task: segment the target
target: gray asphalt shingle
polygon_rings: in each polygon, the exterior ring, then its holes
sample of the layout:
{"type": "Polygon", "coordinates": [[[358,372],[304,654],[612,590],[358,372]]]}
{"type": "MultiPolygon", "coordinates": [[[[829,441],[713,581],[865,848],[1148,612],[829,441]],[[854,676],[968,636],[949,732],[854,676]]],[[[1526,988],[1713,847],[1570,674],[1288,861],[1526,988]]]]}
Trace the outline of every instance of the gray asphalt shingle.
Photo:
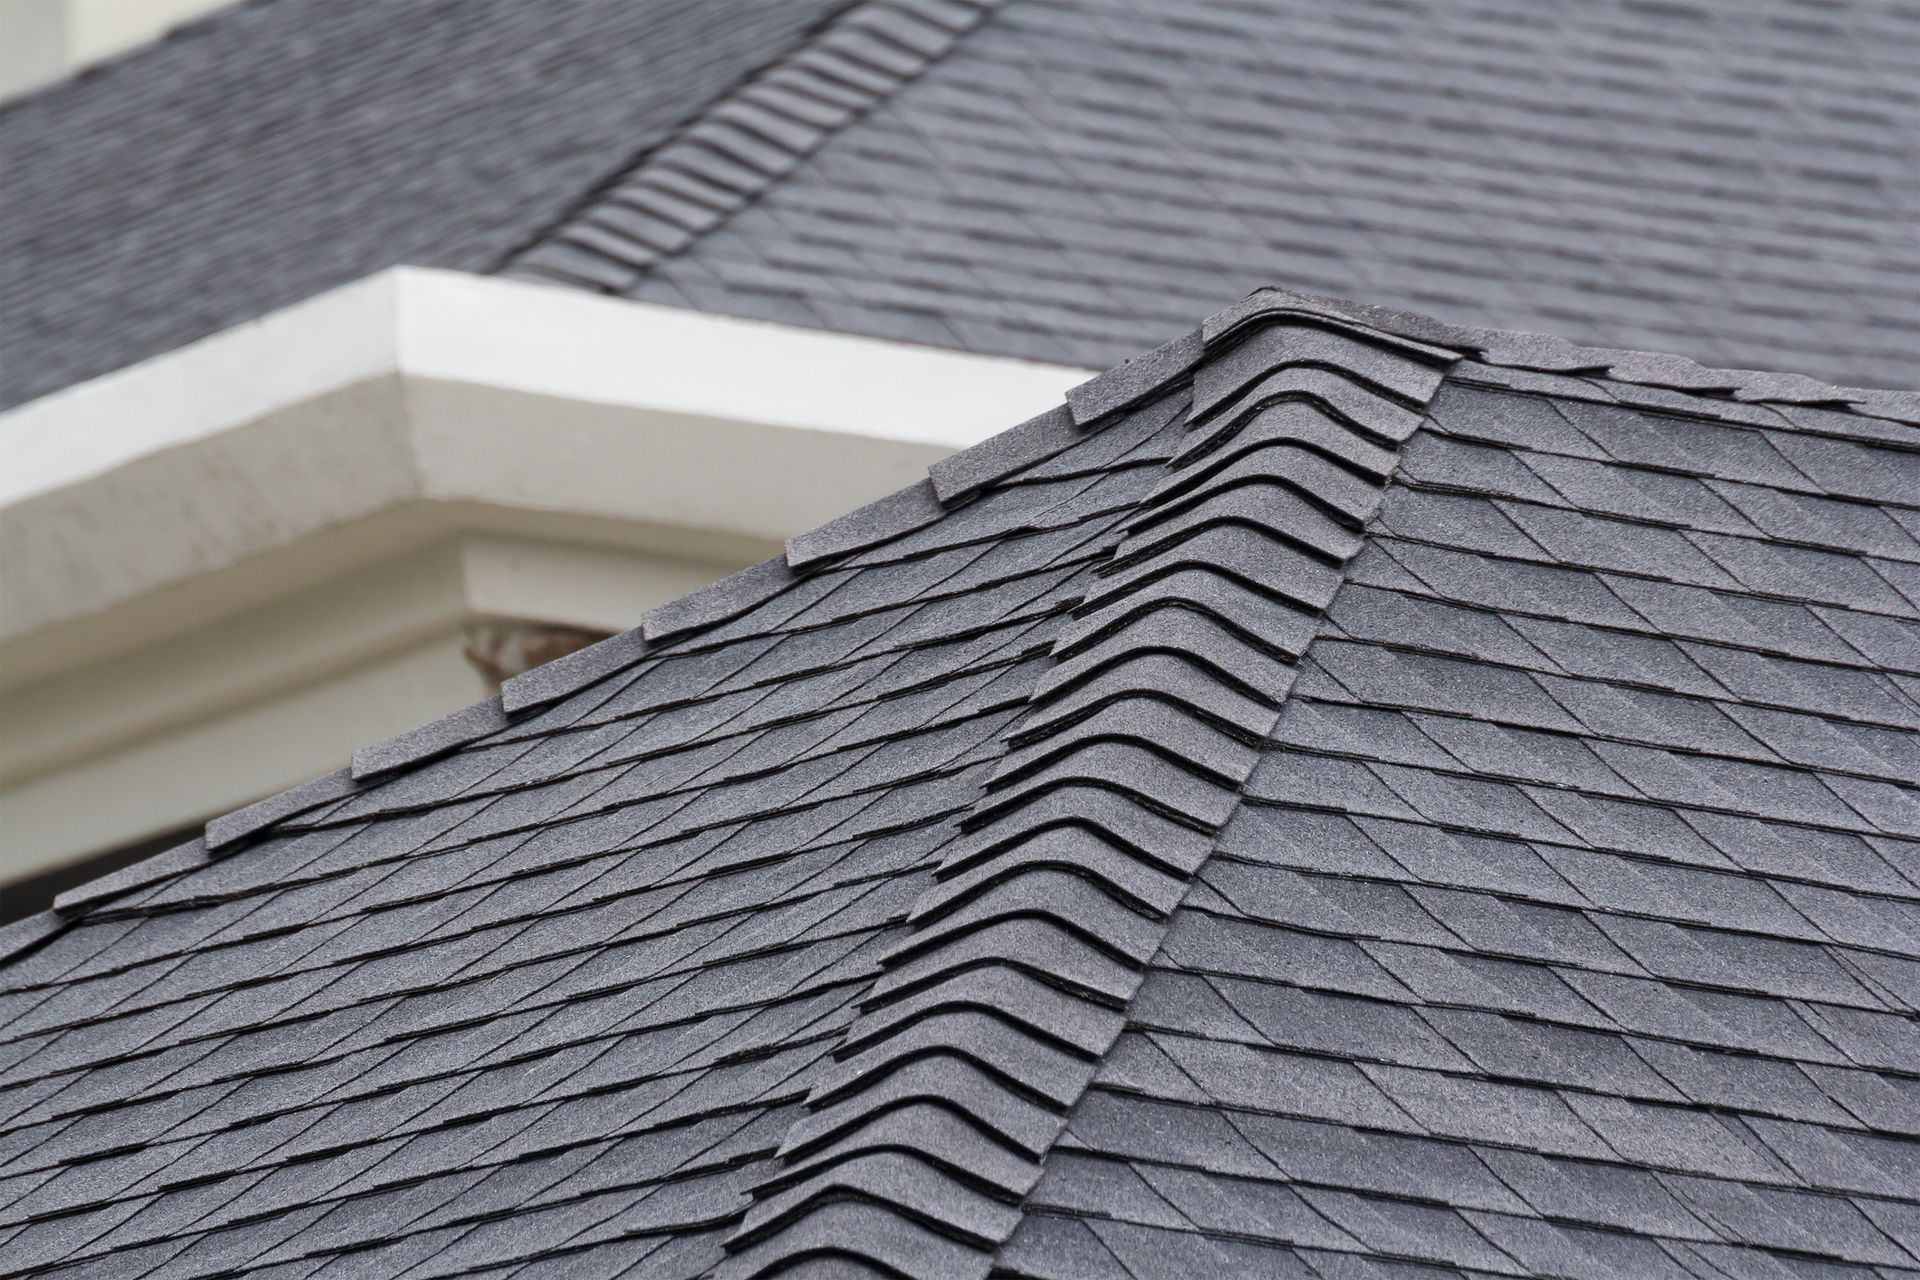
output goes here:
{"type": "MultiPolygon", "coordinates": [[[[1853,4],[1810,20],[1793,3],[1747,6],[1369,4],[1337,14],[1296,2],[1094,5],[1082,0],[1012,0],[852,124],[765,163],[764,193],[746,208],[685,210],[670,248],[607,241],[592,212],[522,258],[514,269],[680,306],[1102,367],[1234,295],[1248,270],[1305,291],[1377,296],[1481,324],[1558,332],[1603,345],[1681,350],[1707,361],[1901,387],[1915,382],[1915,186],[1913,10],[1853,4]]],[[[627,182],[651,184],[645,160],[627,182]]]]}
{"type": "MultiPolygon", "coordinates": [[[[1671,1275],[1913,1271],[1920,1146],[1910,1113],[1920,1082],[1920,885],[1914,695],[1881,663],[1920,610],[1882,571],[1920,511],[1920,426],[1873,415],[1888,399],[1788,420],[1842,391],[1732,378],[1746,402],[1668,390],[1645,408],[1646,385],[1559,375],[1589,357],[1268,292],[1017,436],[697,597],[472,711],[360,753],[362,768],[216,824],[218,835],[65,898],[0,967],[0,1251],[25,1275],[809,1275],[1013,1276],[1384,1275],[1413,1264],[1455,1275],[1671,1275]],[[1807,540],[1816,489],[1853,505],[1807,540]],[[1526,509],[1499,541],[1470,512],[1526,509]],[[1239,386],[1286,386],[1290,412],[1239,386]]],[[[1718,374],[1621,355],[1621,369],[1721,388],[1718,374]]]]}
{"type": "Polygon", "coordinates": [[[540,14],[510,0],[429,0],[397,7],[374,0],[253,0],[209,15],[149,47],[0,108],[8,244],[0,284],[0,404],[11,405],[136,362],[399,263],[486,272],[568,216],[585,193],[661,143],[755,67],[798,46],[839,0],[565,5],[540,14]]]}
{"type": "MultiPolygon", "coordinates": [[[[1608,346],[1679,350],[1708,362],[1884,387],[1920,383],[1920,262],[1915,43],[1920,17],[1907,3],[1711,0],[1681,5],[1366,0],[1333,14],[1303,0],[799,0],[786,4],[569,5],[538,17],[508,0],[410,4],[403,23],[374,1],[251,0],[73,81],[0,108],[10,224],[0,403],[13,404],[152,356],[395,263],[499,271],[718,313],[1103,368],[1235,297],[1250,276],[1608,346]]],[[[1613,448],[1604,414],[1542,410],[1521,422],[1479,422],[1584,457],[1613,448]]],[[[1834,449],[1796,445],[1722,459],[1765,485],[1790,475],[1818,490],[1834,449]]],[[[1714,378],[1641,356],[1621,366],[1643,383],[1710,392],[1714,378]]],[[[1127,375],[1150,387],[1179,353],[1127,375]]],[[[964,481],[935,469],[943,500],[964,481]]]]}

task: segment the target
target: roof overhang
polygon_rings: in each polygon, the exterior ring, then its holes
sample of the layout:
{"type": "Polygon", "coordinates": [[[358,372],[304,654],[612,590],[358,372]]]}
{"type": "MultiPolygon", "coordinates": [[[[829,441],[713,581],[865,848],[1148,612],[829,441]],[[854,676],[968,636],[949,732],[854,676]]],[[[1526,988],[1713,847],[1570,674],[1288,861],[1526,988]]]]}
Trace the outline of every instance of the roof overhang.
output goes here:
{"type": "MultiPolygon", "coordinates": [[[[0,750],[0,817],[10,834],[0,878],[264,794],[339,766],[345,749],[416,724],[427,709],[401,698],[390,713],[356,706],[335,733],[313,718],[326,683],[397,661],[393,678],[418,689],[433,683],[404,657],[444,632],[446,661],[458,663],[458,626],[505,616],[610,630],[634,624],[644,609],[779,549],[782,539],[922,478],[929,463],[1058,403],[1086,371],[738,320],[439,270],[398,268],[0,416],[0,684],[9,726],[0,750]],[[222,754],[145,785],[149,764],[218,742],[222,754]],[[298,723],[315,749],[258,751],[261,738],[298,723]],[[117,817],[73,813],[111,782],[117,817]]],[[[480,695],[445,675],[447,698],[480,695]]]]}

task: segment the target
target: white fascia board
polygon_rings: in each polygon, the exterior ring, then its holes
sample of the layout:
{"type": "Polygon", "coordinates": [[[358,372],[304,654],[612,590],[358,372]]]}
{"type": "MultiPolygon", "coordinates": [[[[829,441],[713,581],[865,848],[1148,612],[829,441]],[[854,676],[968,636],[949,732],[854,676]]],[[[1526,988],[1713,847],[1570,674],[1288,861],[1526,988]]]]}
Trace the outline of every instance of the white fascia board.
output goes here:
{"type": "Polygon", "coordinates": [[[0,507],[101,474],[136,459],[246,425],[354,384],[392,374],[646,411],[685,419],[758,424],[960,449],[1049,408],[1091,373],[1086,370],[804,329],[602,297],[560,287],[425,268],[400,266],[0,415],[0,507]]]}
{"type": "Polygon", "coordinates": [[[1087,370],[938,349],[607,298],[559,287],[427,269],[401,268],[387,274],[399,285],[398,367],[413,377],[466,383],[543,396],[637,408],[687,419],[747,423],[933,445],[952,452],[1058,404],[1067,389],[1091,376],[1087,370]]]}
{"type": "Polygon", "coordinates": [[[0,683],[35,678],[190,630],[394,553],[396,536],[418,545],[456,533],[541,534],[717,561],[766,548],[920,478],[929,462],[1055,406],[1087,371],[782,326],[610,299],[560,287],[400,267],[102,378],[48,396],[0,417],[0,683]]]}
{"type": "Polygon", "coordinates": [[[102,475],[132,461],[276,415],[349,386],[398,371],[396,335],[400,272],[387,271],[121,370],[58,391],[0,414],[0,508],[102,475]]]}

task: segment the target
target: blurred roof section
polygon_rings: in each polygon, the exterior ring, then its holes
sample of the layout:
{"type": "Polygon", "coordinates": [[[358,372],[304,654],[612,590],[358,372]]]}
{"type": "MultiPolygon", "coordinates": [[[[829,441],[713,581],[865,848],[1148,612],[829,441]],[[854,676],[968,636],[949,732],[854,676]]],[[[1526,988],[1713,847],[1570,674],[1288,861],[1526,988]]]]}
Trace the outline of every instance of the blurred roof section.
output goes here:
{"type": "Polygon", "coordinates": [[[1491,327],[1554,332],[1582,343],[1676,351],[1714,365],[1796,371],[1869,386],[1920,387],[1920,5],[1796,0],[1363,0],[1332,6],[1313,0],[1007,0],[956,49],[730,217],[673,254],[607,248],[622,226],[608,205],[565,233],[524,265],[658,302],[1105,368],[1196,314],[1233,301],[1248,277],[1405,307],[1491,327]]]}
{"type": "Polygon", "coordinates": [[[1715,365],[1791,370],[1861,386],[1920,386],[1920,5],[1820,0],[1359,0],[1333,8],[1305,0],[899,0],[526,5],[255,0],[181,31],[162,44],[0,112],[10,184],[0,363],[6,402],[42,395],[395,263],[498,270],[710,311],[1100,368],[1237,295],[1250,277],[1434,312],[1465,323],[1556,332],[1587,344],[1674,350],[1715,365]]]}
{"type": "Polygon", "coordinates": [[[252,0],[175,29],[166,39],[0,109],[0,165],[4,165],[4,260],[0,262],[0,403],[17,403],[132,363],[396,264],[433,265],[481,272],[500,262],[751,72],[790,49],[845,0],[650,0],[646,3],[525,4],[519,0],[252,0]]]}
{"type": "Polygon", "coordinates": [[[0,101],[44,87],[78,71],[163,36],[170,29],[233,0],[12,0],[0,9],[0,101]]]}

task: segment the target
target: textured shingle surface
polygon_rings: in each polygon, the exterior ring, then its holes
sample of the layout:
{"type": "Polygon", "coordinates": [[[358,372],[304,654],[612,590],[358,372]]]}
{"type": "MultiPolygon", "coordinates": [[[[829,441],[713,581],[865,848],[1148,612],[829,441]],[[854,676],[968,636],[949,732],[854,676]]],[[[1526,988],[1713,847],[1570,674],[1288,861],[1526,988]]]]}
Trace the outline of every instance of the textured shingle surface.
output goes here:
{"type": "Polygon", "coordinates": [[[1102,368],[1240,295],[1250,275],[1300,290],[1366,297],[1475,324],[1557,333],[1584,343],[1678,351],[1715,365],[1795,371],[1868,386],[1920,386],[1920,8],[1903,1],[1826,4],[1792,0],[1555,0],[1549,3],[1365,0],[1331,6],[1308,0],[1008,0],[945,55],[797,164],[769,164],[756,201],[694,199],[669,237],[589,217],[522,262],[522,269],[668,304],[1102,368]]]}
{"type": "Polygon", "coordinates": [[[530,4],[515,0],[255,0],[215,13],[154,46],[0,110],[0,199],[6,238],[0,297],[0,404],[12,404],[113,370],[398,263],[486,271],[568,213],[573,205],[759,66],[787,51],[842,0],[671,0],[530,4]]]}
{"type": "Polygon", "coordinates": [[[250,0],[150,49],[0,111],[7,253],[0,285],[0,404],[12,404],[147,357],[398,262],[513,273],[715,312],[1103,368],[1237,297],[1250,277],[1606,346],[1678,351],[1715,365],[1782,370],[1868,386],[1920,386],[1920,9],[1908,0],[1351,0],[699,0],[529,5],[510,0],[250,0]]]}
{"type": "Polygon", "coordinates": [[[1266,291],[919,485],[508,689],[503,700],[362,752],[363,768],[264,804],[0,937],[0,1250],[10,1274],[78,1276],[1114,1276],[1913,1277],[1920,1259],[1920,419],[1911,402],[1447,327],[1266,291]]]}
{"type": "Polygon", "coordinates": [[[1096,1082],[1077,1107],[1002,1261],[1017,1276],[1374,1275],[1411,1260],[1457,1275],[1675,1276],[1911,1275],[1920,1184],[1920,700],[1920,544],[1915,507],[1881,506],[1890,480],[1920,498],[1919,431],[1897,451],[1828,436],[1689,418],[1468,386],[1463,377],[1437,395],[1217,847],[1176,916],[1096,1082]]]}

